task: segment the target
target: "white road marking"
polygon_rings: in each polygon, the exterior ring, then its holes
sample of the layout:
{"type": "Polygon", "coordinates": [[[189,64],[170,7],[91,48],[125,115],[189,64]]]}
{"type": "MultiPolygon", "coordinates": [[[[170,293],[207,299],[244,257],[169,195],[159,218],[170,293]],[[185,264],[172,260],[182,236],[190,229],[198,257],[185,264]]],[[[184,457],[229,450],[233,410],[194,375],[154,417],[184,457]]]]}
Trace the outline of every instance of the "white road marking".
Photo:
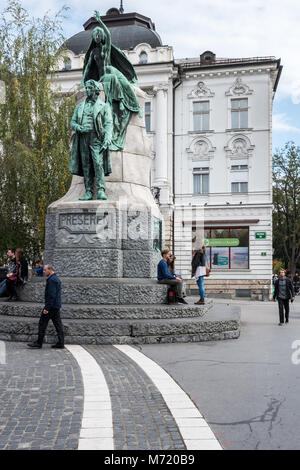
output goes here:
{"type": "Polygon", "coordinates": [[[150,378],[160,392],[176,422],[185,444],[188,450],[222,450],[221,445],[200,413],[198,409],[183,390],[179,386],[159,365],[132,347],[127,345],[115,345],[116,348],[125,354],[138,364],[150,378]]]}
{"type": "Polygon", "coordinates": [[[66,348],[72,353],[79,365],[82,374],[84,390],[83,417],[79,440],[78,450],[114,450],[112,408],[109,390],[103,373],[99,365],[92,355],[85,350],[82,346],[76,345],[66,345],[66,348]]]}
{"type": "Polygon", "coordinates": [[[0,364],[5,365],[6,363],[6,346],[4,341],[0,341],[0,364]]]}

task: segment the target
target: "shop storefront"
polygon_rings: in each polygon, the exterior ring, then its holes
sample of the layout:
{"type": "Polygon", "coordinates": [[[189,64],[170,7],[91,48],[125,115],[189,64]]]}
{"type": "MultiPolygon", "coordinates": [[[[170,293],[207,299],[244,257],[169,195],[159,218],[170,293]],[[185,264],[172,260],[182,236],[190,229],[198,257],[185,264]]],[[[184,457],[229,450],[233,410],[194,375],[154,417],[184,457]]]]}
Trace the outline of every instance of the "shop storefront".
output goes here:
{"type": "Polygon", "coordinates": [[[238,207],[227,209],[207,210],[207,215],[195,220],[193,210],[179,208],[175,213],[175,242],[176,268],[186,280],[187,289],[190,294],[197,294],[197,286],[195,280],[191,278],[191,261],[193,252],[202,246],[206,247],[207,264],[211,269],[210,276],[205,278],[206,292],[208,296],[218,298],[237,298],[242,297],[252,299],[263,300],[271,296],[272,258],[272,206],[242,208],[238,207]],[[214,217],[217,211],[217,215],[229,216],[226,218],[214,217]]]}
{"type": "MultiPolygon", "coordinates": [[[[214,227],[212,228],[205,228],[204,233],[204,243],[206,247],[206,254],[209,267],[214,270],[223,269],[249,269],[249,227],[214,227]]],[[[196,227],[193,227],[193,251],[196,247],[196,242],[197,238],[195,235],[196,231],[196,227]]]]}

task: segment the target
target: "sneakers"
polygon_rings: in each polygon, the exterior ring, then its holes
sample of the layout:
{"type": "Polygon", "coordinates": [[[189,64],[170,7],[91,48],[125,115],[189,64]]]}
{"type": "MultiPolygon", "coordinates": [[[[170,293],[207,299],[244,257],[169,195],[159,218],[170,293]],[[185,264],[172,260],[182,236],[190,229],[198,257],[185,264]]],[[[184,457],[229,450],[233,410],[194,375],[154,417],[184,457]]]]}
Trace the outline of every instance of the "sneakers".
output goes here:
{"type": "Polygon", "coordinates": [[[283,323],[279,323],[278,326],[283,326],[285,324],[283,323]]]}

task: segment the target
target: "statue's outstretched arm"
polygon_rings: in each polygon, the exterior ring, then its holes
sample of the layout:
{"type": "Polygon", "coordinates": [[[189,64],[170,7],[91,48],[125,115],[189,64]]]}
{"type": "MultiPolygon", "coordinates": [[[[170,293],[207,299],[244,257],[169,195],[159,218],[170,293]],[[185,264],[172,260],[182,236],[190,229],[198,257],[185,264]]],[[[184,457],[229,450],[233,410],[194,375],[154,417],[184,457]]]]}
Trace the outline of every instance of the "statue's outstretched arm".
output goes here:
{"type": "Polygon", "coordinates": [[[105,25],[101,19],[99,12],[96,9],[94,15],[96,19],[101,26],[104,32],[106,41],[107,49],[107,64],[110,64],[110,59],[111,41],[111,35],[109,30],[106,25],[105,25]]]}

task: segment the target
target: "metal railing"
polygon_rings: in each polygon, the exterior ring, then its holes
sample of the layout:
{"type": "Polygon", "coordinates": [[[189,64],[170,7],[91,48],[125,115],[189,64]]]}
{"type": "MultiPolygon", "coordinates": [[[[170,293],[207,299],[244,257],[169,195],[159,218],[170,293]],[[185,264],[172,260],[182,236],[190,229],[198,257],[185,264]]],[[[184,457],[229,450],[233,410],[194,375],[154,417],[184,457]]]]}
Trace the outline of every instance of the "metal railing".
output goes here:
{"type": "Polygon", "coordinates": [[[251,63],[272,62],[277,60],[274,56],[266,56],[264,57],[260,57],[238,58],[230,58],[224,59],[226,58],[214,59],[216,60],[206,62],[202,61],[193,61],[191,60],[187,62],[178,62],[178,63],[182,68],[186,68],[206,66],[222,65],[231,64],[247,63],[251,63]]]}

